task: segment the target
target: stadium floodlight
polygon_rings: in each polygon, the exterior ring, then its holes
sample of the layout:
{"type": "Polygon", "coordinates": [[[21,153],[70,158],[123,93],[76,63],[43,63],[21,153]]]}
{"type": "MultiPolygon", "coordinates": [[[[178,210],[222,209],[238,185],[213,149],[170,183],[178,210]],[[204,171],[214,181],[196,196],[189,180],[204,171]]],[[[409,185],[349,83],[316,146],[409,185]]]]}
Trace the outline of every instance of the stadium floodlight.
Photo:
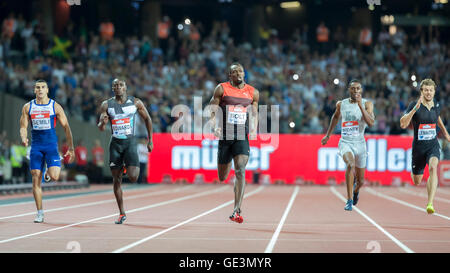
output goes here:
{"type": "Polygon", "coordinates": [[[382,24],[386,25],[390,25],[393,24],[395,19],[393,15],[385,15],[380,18],[382,24]]]}
{"type": "Polygon", "coordinates": [[[335,78],[333,82],[335,85],[338,85],[340,81],[339,80],[338,78],[335,78]]]}
{"type": "Polygon", "coordinates": [[[301,5],[299,1],[291,1],[289,2],[284,2],[280,3],[280,7],[286,9],[295,8],[299,8],[301,5]]]}
{"type": "Polygon", "coordinates": [[[299,79],[299,75],[298,74],[294,74],[293,76],[293,80],[295,80],[295,81],[299,79]]]}
{"type": "Polygon", "coordinates": [[[191,20],[188,18],[186,18],[185,21],[184,21],[186,25],[190,25],[191,24],[191,20]]]}
{"type": "Polygon", "coordinates": [[[413,81],[416,81],[416,76],[413,74],[411,77],[412,82],[413,81]]]}
{"type": "Polygon", "coordinates": [[[179,29],[177,30],[181,30],[179,31],[183,30],[184,26],[182,24],[178,24],[177,28],[179,29]]]}

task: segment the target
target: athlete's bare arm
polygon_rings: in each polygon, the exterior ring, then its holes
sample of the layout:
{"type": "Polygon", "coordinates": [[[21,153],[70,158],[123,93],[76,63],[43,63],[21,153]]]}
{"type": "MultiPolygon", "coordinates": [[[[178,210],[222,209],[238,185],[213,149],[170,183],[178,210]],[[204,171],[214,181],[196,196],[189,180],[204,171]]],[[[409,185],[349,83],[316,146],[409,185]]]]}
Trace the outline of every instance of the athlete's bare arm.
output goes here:
{"type": "Polygon", "coordinates": [[[100,117],[98,125],[97,123],[98,128],[102,131],[104,131],[107,124],[109,120],[109,118],[107,112],[108,105],[106,100],[104,101],[103,101],[100,107],[100,117]]]}
{"type": "Polygon", "coordinates": [[[73,139],[71,129],[64,111],[61,105],[55,102],[55,113],[60,124],[63,128],[65,132],[66,140],[68,143],[69,148],[65,155],[63,156],[65,157],[69,156],[69,163],[73,162],[75,156],[74,153],[73,139]]]}
{"type": "Polygon", "coordinates": [[[334,130],[341,116],[340,109],[341,105],[341,101],[338,101],[336,104],[336,109],[330,121],[330,124],[326,134],[321,141],[322,145],[325,145],[328,141],[330,136],[334,130]]]}
{"type": "Polygon", "coordinates": [[[256,89],[254,89],[253,97],[252,108],[250,119],[250,134],[249,139],[252,140],[256,139],[257,134],[258,118],[258,111],[259,95],[259,91],[256,89]]]}
{"type": "Polygon", "coordinates": [[[374,125],[375,119],[373,111],[373,103],[370,101],[366,101],[365,104],[365,108],[361,106],[363,105],[359,103],[358,102],[358,106],[359,106],[363,116],[363,118],[368,126],[370,127],[374,125]]]}
{"type": "Polygon", "coordinates": [[[411,120],[415,113],[419,108],[422,102],[422,95],[421,95],[415,106],[410,112],[403,115],[400,120],[400,126],[402,129],[406,129],[410,124],[411,120]]]}
{"type": "Polygon", "coordinates": [[[143,103],[140,99],[136,98],[135,101],[135,105],[140,116],[143,120],[145,124],[147,130],[148,138],[147,148],[149,152],[151,152],[153,148],[152,133],[153,135],[152,126],[152,121],[150,116],[146,108],[143,103]]]}
{"type": "MultiPolygon", "coordinates": [[[[216,86],[213,96],[210,101],[210,105],[214,105],[218,106],[224,93],[224,91],[222,85],[220,85],[220,84],[216,86]]],[[[215,112],[213,111],[211,111],[211,119],[213,123],[214,133],[214,134],[216,137],[220,137],[221,133],[221,128],[217,126],[215,116],[215,112]]]]}
{"type": "Polygon", "coordinates": [[[450,141],[450,136],[440,116],[438,117],[438,121],[437,123],[439,127],[442,131],[444,136],[449,143],[450,141]]]}
{"type": "Polygon", "coordinates": [[[24,146],[28,146],[28,140],[27,136],[28,132],[29,116],[28,117],[29,107],[29,103],[27,103],[23,106],[22,111],[22,113],[20,119],[20,129],[19,131],[22,143],[24,146]]]}

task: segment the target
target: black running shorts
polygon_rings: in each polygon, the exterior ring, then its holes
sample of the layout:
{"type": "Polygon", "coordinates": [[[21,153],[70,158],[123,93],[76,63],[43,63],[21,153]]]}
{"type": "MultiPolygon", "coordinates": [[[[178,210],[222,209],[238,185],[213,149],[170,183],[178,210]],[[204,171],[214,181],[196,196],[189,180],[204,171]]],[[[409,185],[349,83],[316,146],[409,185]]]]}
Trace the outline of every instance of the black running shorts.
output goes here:
{"type": "Polygon", "coordinates": [[[437,157],[438,161],[440,158],[440,148],[439,143],[438,145],[434,145],[429,147],[415,147],[413,144],[412,153],[412,173],[415,175],[423,174],[426,164],[428,164],[431,157],[437,157]]]}
{"type": "Polygon", "coordinates": [[[110,153],[110,169],[121,169],[124,163],[126,167],[133,166],[140,167],[139,160],[137,149],[137,143],[136,138],[132,137],[127,139],[119,139],[112,137],[110,143],[109,151],[110,153]]]}
{"type": "Polygon", "coordinates": [[[249,141],[248,139],[244,140],[219,140],[218,149],[218,164],[226,164],[230,163],[233,158],[237,155],[245,155],[249,156],[250,152],[249,141]]]}

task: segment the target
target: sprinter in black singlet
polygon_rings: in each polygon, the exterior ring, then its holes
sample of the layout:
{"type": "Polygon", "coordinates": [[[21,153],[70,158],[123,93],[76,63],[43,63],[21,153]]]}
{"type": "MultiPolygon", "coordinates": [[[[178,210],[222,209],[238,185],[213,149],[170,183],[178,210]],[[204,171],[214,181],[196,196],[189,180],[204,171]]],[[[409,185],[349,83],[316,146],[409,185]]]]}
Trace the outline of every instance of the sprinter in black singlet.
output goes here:
{"type": "Polygon", "coordinates": [[[122,192],[121,185],[124,168],[126,168],[127,175],[131,182],[136,182],[139,176],[140,166],[137,150],[137,142],[135,136],[135,117],[137,112],[140,115],[146,125],[148,136],[147,148],[150,153],[153,149],[152,134],[152,123],[151,118],[146,108],[141,100],[127,95],[127,88],[124,80],[115,79],[112,84],[115,97],[109,99],[102,102],[100,119],[98,126],[101,131],[105,130],[106,125],[110,120],[111,124],[112,135],[110,143],[110,161],[109,165],[112,173],[114,186],[114,193],[120,210],[120,214],[116,224],[122,224],[126,219],[126,215],[123,206],[122,192]]]}
{"type": "Polygon", "coordinates": [[[425,166],[428,164],[430,176],[427,181],[428,202],[426,210],[430,215],[435,212],[433,205],[433,201],[438,182],[437,169],[440,156],[440,147],[437,138],[437,127],[441,128],[443,135],[450,142],[450,137],[440,117],[441,105],[434,100],[435,90],[436,85],[432,79],[425,79],[420,84],[421,95],[417,102],[411,102],[408,107],[405,114],[400,120],[400,124],[401,128],[405,129],[412,123],[414,130],[414,138],[412,144],[412,179],[415,185],[419,185],[422,180],[425,166]]]}

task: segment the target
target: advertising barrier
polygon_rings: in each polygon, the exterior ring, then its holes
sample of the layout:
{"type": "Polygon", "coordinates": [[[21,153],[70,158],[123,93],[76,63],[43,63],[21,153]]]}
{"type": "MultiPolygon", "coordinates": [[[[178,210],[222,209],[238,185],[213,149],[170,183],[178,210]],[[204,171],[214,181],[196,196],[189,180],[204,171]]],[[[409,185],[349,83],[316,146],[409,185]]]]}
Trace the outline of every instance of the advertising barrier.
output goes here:
{"type": "MultiPolygon", "coordinates": [[[[261,140],[261,136],[256,140],[250,140],[250,156],[246,170],[246,179],[250,184],[253,180],[253,175],[258,171],[261,183],[272,183],[279,182],[289,184],[311,183],[324,185],[329,184],[339,184],[345,182],[345,164],[338,153],[339,135],[332,135],[325,146],[321,145],[322,135],[312,135],[284,134],[282,135],[268,135],[264,138],[273,137],[270,142],[261,140]]],[[[171,182],[182,180],[189,183],[201,182],[206,183],[217,182],[217,158],[218,140],[211,136],[205,136],[197,135],[193,137],[187,136],[181,139],[175,140],[171,134],[155,133],[153,138],[154,149],[149,158],[147,179],[149,183],[171,182]]],[[[412,184],[410,175],[411,169],[411,154],[412,136],[366,135],[366,140],[368,156],[365,177],[367,182],[383,185],[400,185],[404,183],[412,184]]],[[[428,171],[426,167],[423,179],[428,179],[428,171]]],[[[441,170],[447,174],[450,170],[450,165],[445,169],[441,170]]],[[[233,168],[228,180],[234,176],[233,168]]]]}

